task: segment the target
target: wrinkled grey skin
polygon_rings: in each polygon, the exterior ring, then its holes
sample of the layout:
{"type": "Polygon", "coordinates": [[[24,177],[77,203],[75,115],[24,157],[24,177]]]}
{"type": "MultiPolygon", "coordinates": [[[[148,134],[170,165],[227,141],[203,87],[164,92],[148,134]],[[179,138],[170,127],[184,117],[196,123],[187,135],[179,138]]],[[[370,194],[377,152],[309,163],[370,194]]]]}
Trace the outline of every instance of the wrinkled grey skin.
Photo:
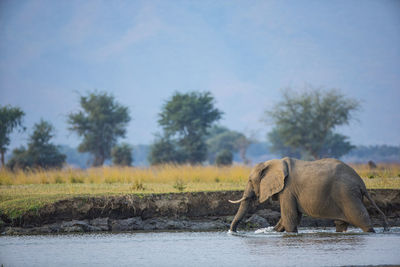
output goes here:
{"type": "Polygon", "coordinates": [[[280,200],[281,217],[274,229],[280,232],[296,232],[303,213],[311,217],[331,219],[335,221],[337,232],[345,232],[349,224],[359,227],[365,232],[374,232],[369,215],[362,201],[364,195],[368,199],[384,218],[384,227],[387,231],[387,221],[385,216],[368,194],[364,183],[357,173],[350,167],[337,159],[323,159],[315,161],[305,161],[288,158],[267,161],[256,165],[252,170],[242,198],[231,203],[240,203],[239,209],[230,227],[230,231],[236,232],[238,224],[246,214],[252,201],[263,202],[272,197],[280,200]]]}

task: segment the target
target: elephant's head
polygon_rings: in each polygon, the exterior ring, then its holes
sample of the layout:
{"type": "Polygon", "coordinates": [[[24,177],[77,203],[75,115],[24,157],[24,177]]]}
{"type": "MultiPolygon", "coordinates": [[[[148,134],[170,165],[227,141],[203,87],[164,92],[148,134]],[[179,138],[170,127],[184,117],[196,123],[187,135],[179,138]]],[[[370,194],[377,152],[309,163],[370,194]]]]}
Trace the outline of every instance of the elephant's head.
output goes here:
{"type": "Polygon", "coordinates": [[[272,196],[282,191],[285,184],[285,179],[288,175],[288,157],[280,160],[276,159],[257,164],[252,170],[250,174],[249,179],[242,198],[236,201],[229,201],[232,203],[240,203],[239,209],[234,219],[231,224],[230,229],[232,231],[236,231],[237,226],[247,212],[250,205],[250,202],[255,200],[261,203],[265,201],[272,196]]]}

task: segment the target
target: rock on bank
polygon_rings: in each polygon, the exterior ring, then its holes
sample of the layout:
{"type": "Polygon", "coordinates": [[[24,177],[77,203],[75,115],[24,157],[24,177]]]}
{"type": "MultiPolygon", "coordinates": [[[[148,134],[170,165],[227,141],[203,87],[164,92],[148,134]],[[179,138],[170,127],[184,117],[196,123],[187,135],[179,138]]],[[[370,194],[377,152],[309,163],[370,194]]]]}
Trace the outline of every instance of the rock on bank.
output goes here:
{"type": "MultiPolygon", "coordinates": [[[[80,197],[63,200],[47,205],[36,211],[28,212],[16,220],[11,220],[3,215],[2,220],[1,232],[8,234],[31,233],[88,232],[97,231],[171,230],[227,230],[238,208],[238,205],[229,203],[228,199],[240,199],[243,191],[223,191],[217,192],[174,193],[166,194],[132,195],[97,197],[80,197]]],[[[250,228],[273,226],[280,218],[280,210],[278,201],[269,200],[252,210],[240,226],[250,228]]],[[[388,218],[391,226],[400,226],[400,190],[373,189],[369,191],[372,197],[388,218]]],[[[321,220],[303,216],[301,226],[334,226],[332,220],[321,220]]],[[[375,225],[381,226],[381,219],[376,211],[366,199],[365,203],[375,225]]]]}

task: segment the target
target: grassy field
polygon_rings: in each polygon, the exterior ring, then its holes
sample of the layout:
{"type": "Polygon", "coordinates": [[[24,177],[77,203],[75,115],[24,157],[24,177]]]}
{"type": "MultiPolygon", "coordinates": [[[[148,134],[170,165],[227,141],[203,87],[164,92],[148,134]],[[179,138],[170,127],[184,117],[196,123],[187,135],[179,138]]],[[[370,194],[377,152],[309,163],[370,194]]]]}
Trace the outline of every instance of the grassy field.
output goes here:
{"type": "MultiPolygon", "coordinates": [[[[251,168],[247,166],[237,165],[230,167],[200,166],[184,166],[166,165],[149,168],[119,167],[111,167],[93,168],[86,170],[73,169],[53,170],[48,171],[40,170],[10,172],[6,170],[0,170],[0,212],[10,217],[15,218],[19,216],[25,211],[38,209],[45,204],[70,197],[131,194],[139,193],[144,194],[159,193],[209,191],[236,190],[243,190],[251,168]]],[[[378,168],[372,170],[365,165],[352,165],[363,179],[368,188],[393,188],[400,189],[400,165],[390,164],[380,164],[378,168]]]]}

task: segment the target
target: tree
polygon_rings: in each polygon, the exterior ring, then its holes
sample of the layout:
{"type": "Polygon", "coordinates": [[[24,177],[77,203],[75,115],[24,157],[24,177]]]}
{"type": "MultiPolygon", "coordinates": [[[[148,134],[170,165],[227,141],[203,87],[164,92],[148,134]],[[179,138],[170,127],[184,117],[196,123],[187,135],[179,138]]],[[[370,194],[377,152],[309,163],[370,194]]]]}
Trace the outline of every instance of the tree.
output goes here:
{"type": "MultiPolygon", "coordinates": [[[[183,161],[192,164],[202,163],[206,158],[207,152],[207,147],[205,142],[205,138],[207,131],[213,123],[221,118],[222,112],[214,107],[214,99],[209,92],[202,93],[197,92],[183,94],[179,93],[175,93],[170,100],[163,104],[162,111],[159,115],[158,123],[163,128],[164,136],[160,140],[163,142],[159,145],[153,146],[153,148],[160,148],[160,145],[171,145],[176,144],[178,147],[170,151],[179,151],[179,155],[185,156],[183,161]]],[[[156,153],[151,152],[151,155],[158,157],[156,153]]],[[[158,159],[152,159],[151,162],[158,162],[158,159]]],[[[162,154],[167,157],[163,159],[168,161],[168,155],[162,154]]]]}
{"type": "Polygon", "coordinates": [[[53,137],[54,128],[51,124],[45,121],[41,120],[40,122],[34,125],[34,129],[33,133],[29,136],[28,150],[23,147],[14,150],[12,157],[6,165],[11,169],[21,168],[23,169],[28,167],[33,168],[61,168],[64,163],[66,159],[66,155],[60,153],[58,147],[51,143],[50,141],[53,137]]]}
{"type": "Polygon", "coordinates": [[[214,125],[210,130],[206,141],[208,149],[209,155],[209,159],[210,163],[214,162],[218,153],[224,150],[227,150],[233,153],[239,152],[242,159],[245,164],[249,163],[246,157],[246,153],[248,146],[252,143],[245,135],[241,133],[236,131],[232,131],[225,127],[214,125]]]}
{"type": "Polygon", "coordinates": [[[347,98],[336,90],[331,90],[325,91],[308,88],[308,91],[302,94],[296,93],[289,89],[283,92],[283,100],[277,104],[272,110],[267,111],[267,115],[275,122],[275,127],[269,137],[271,143],[277,142],[277,136],[284,146],[289,147],[294,151],[303,153],[307,153],[315,159],[321,158],[323,156],[334,156],[339,157],[348,151],[352,147],[345,136],[334,133],[334,129],[338,126],[348,124],[352,118],[352,113],[359,108],[359,102],[353,99],[347,98]]]}
{"type": "Polygon", "coordinates": [[[345,136],[337,133],[334,133],[330,132],[327,136],[321,149],[320,152],[321,157],[329,157],[340,158],[341,156],[346,154],[355,148],[347,139],[349,138],[345,136]]]}
{"type": "Polygon", "coordinates": [[[33,160],[28,153],[28,152],[24,146],[20,146],[22,147],[16,148],[12,151],[12,155],[10,159],[8,161],[6,166],[10,169],[12,170],[19,169],[25,169],[33,166],[33,160]]]}
{"type": "Polygon", "coordinates": [[[10,143],[10,138],[9,136],[15,128],[19,127],[23,129],[22,124],[22,118],[25,114],[20,108],[8,106],[3,106],[5,107],[0,107],[0,145],[1,163],[3,168],[5,165],[5,161],[4,156],[10,143]]]}
{"type": "Polygon", "coordinates": [[[179,147],[176,141],[170,139],[166,137],[157,136],[156,141],[152,144],[150,148],[150,152],[148,156],[148,160],[151,165],[156,165],[169,163],[180,164],[185,162],[186,157],[183,151],[179,147]]]}
{"type": "Polygon", "coordinates": [[[131,166],[133,161],[132,150],[134,149],[130,145],[126,143],[121,143],[123,144],[115,146],[112,150],[112,161],[114,165],[125,166],[131,166]]]}
{"type": "Polygon", "coordinates": [[[307,156],[303,155],[302,157],[302,152],[300,149],[291,147],[289,146],[285,145],[278,132],[276,128],[270,132],[268,133],[267,138],[269,139],[270,143],[270,150],[272,153],[276,153],[284,157],[285,156],[297,158],[304,158],[307,156]]]}
{"type": "Polygon", "coordinates": [[[250,164],[251,162],[247,157],[246,155],[248,147],[255,141],[248,138],[244,135],[241,136],[241,137],[237,139],[237,145],[241,159],[242,159],[244,164],[250,164]]]}
{"type": "Polygon", "coordinates": [[[231,151],[225,149],[221,151],[217,154],[216,159],[215,161],[217,166],[225,166],[232,165],[233,159],[233,155],[231,151]]]}
{"type": "Polygon", "coordinates": [[[123,106],[116,102],[113,96],[103,92],[102,93],[94,92],[80,98],[80,103],[82,110],[76,113],[70,113],[68,123],[72,126],[68,129],[76,133],[80,136],[84,138],[78,148],[80,152],[90,152],[94,157],[92,166],[102,166],[105,160],[111,158],[111,149],[116,145],[118,137],[124,137],[126,132],[126,128],[130,118],[128,108],[123,106]]]}

